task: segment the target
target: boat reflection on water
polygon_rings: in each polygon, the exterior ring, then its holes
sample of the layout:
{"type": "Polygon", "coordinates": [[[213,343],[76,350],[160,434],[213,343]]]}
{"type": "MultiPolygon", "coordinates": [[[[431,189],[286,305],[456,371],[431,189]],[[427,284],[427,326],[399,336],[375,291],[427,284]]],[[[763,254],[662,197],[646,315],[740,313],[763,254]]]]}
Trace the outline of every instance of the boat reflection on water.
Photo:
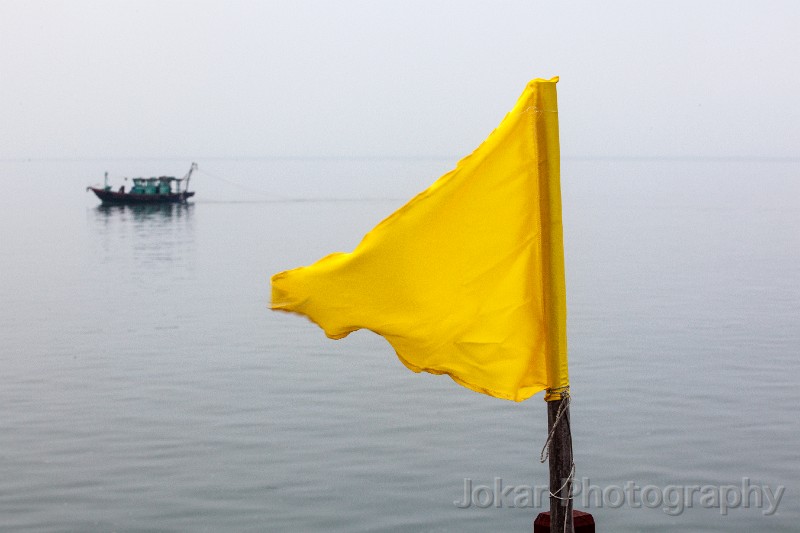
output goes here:
{"type": "Polygon", "coordinates": [[[93,209],[98,228],[102,228],[98,236],[103,234],[121,237],[128,235],[138,235],[148,240],[157,241],[156,232],[161,235],[160,239],[165,239],[169,235],[177,236],[182,234],[186,235],[192,232],[192,218],[195,204],[189,203],[164,203],[162,204],[115,205],[102,204],[97,206],[93,209]]]}
{"type": "Polygon", "coordinates": [[[93,227],[91,231],[94,237],[92,241],[97,248],[96,257],[102,258],[102,263],[114,264],[124,257],[127,264],[135,266],[137,270],[129,274],[134,278],[145,278],[158,272],[158,265],[182,265],[186,270],[187,275],[193,268],[192,264],[195,250],[195,239],[193,219],[194,204],[165,203],[163,204],[131,205],[100,205],[91,210],[90,223],[93,227]]]}
{"type": "Polygon", "coordinates": [[[113,204],[101,204],[96,207],[95,210],[99,217],[119,217],[124,220],[130,218],[137,220],[182,218],[191,216],[192,209],[194,205],[193,203],[162,203],[160,204],[139,204],[135,205],[113,204]]]}

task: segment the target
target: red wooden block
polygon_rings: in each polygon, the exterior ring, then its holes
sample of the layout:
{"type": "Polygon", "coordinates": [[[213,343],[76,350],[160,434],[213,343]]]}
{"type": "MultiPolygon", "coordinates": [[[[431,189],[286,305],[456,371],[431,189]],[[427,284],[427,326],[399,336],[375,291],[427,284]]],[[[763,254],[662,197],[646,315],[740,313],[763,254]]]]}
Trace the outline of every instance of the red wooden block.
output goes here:
{"type": "MultiPolygon", "coordinates": [[[[576,510],[573,510],[573,521],[575,533],[595,533],[595,523],[592,515],[588,513],[576,510]]],[[[535,520],[533,529],[534,533],[550,533],[550,511],[540,513],[535,520]]]]}

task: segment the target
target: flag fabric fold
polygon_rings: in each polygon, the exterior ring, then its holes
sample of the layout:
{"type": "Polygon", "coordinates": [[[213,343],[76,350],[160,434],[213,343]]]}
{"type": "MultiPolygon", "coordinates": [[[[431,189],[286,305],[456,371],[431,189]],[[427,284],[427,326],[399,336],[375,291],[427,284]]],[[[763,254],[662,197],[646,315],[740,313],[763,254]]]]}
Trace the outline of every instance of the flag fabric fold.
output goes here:
{"type": "Polygon", "coordinates": [[[352,252],[330,254],[312,265],[275,274],[272,278],[272,309],[303,314],[321,327],[329,338],[339,339],[363,327],[386,338],[403,364],[413,371],[447,375],[467,388],[499,398],[521,401],[545,389],[562,389],[568,386],[566,342],[566,312],[560,186],[560,163],[556,87],[557,78],[531,81],[510,113],[482,144],[452,170],[372,229],[352,252]]]}

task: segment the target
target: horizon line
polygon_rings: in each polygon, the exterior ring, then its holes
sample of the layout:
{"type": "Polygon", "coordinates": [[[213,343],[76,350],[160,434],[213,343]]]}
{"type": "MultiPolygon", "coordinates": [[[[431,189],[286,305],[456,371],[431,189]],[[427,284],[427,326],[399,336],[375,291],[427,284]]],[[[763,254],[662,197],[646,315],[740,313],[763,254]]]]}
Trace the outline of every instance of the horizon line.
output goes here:
{"type": "MultiPolygon", "coordinates": [[[[163,160],[317,160],[461,160],[464,156],[422,154],[402,155],[338,155],[328,154],[306,155],[229,155],[195,156],[178,155],[156,156],[34,156],[0,157],[0,162],[69,161],[109,161],[142,160],[156,161],[163,160]]],[[[582,161],[601,160],[626,160],[699,161],[800,161],[800,155],[787,156],[783,155],[704,155],[700,154],[684,155],[651,154],[639,155],[576,155],[561,155],[562,160],[582,161]]]]}

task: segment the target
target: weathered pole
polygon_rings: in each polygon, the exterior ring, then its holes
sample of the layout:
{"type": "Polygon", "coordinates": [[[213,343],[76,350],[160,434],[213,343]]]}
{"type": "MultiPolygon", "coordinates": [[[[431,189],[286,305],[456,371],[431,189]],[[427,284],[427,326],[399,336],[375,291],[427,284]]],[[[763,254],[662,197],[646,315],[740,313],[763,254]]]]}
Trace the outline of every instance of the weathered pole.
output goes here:
{"type": "Polygon", "coordinates": [[[574,533],[573,516],[572,486],[573,474],[573,456],[569,407],[569,397],[568,392],[561,395],[560,399],[552,400],[547,402],[549,444],[548,442],[549,465],[550,509],[550,533],[574,533]]]}
{"type": "MultiPolygon", "coordinates": [[[[536,173],[539,179],[538,203],[540,219],[542,286],[542,304],[546,329],[545,350],[548,389],[545,397],[548,407],[548,437],[546,445],[549,457],[550,513],[550,532],[575,533],[572,514],[571,485],[573,465],[569,413],[569,384],[567,362],[566,295],[560,177],[560,153],[556,85],[552,83],[540,83],[535,94],[535,110],[534,147],[538,163],[536,173]]],[[[557,82],[559,78],[553,78],[550,82],[557,82]]]]}

